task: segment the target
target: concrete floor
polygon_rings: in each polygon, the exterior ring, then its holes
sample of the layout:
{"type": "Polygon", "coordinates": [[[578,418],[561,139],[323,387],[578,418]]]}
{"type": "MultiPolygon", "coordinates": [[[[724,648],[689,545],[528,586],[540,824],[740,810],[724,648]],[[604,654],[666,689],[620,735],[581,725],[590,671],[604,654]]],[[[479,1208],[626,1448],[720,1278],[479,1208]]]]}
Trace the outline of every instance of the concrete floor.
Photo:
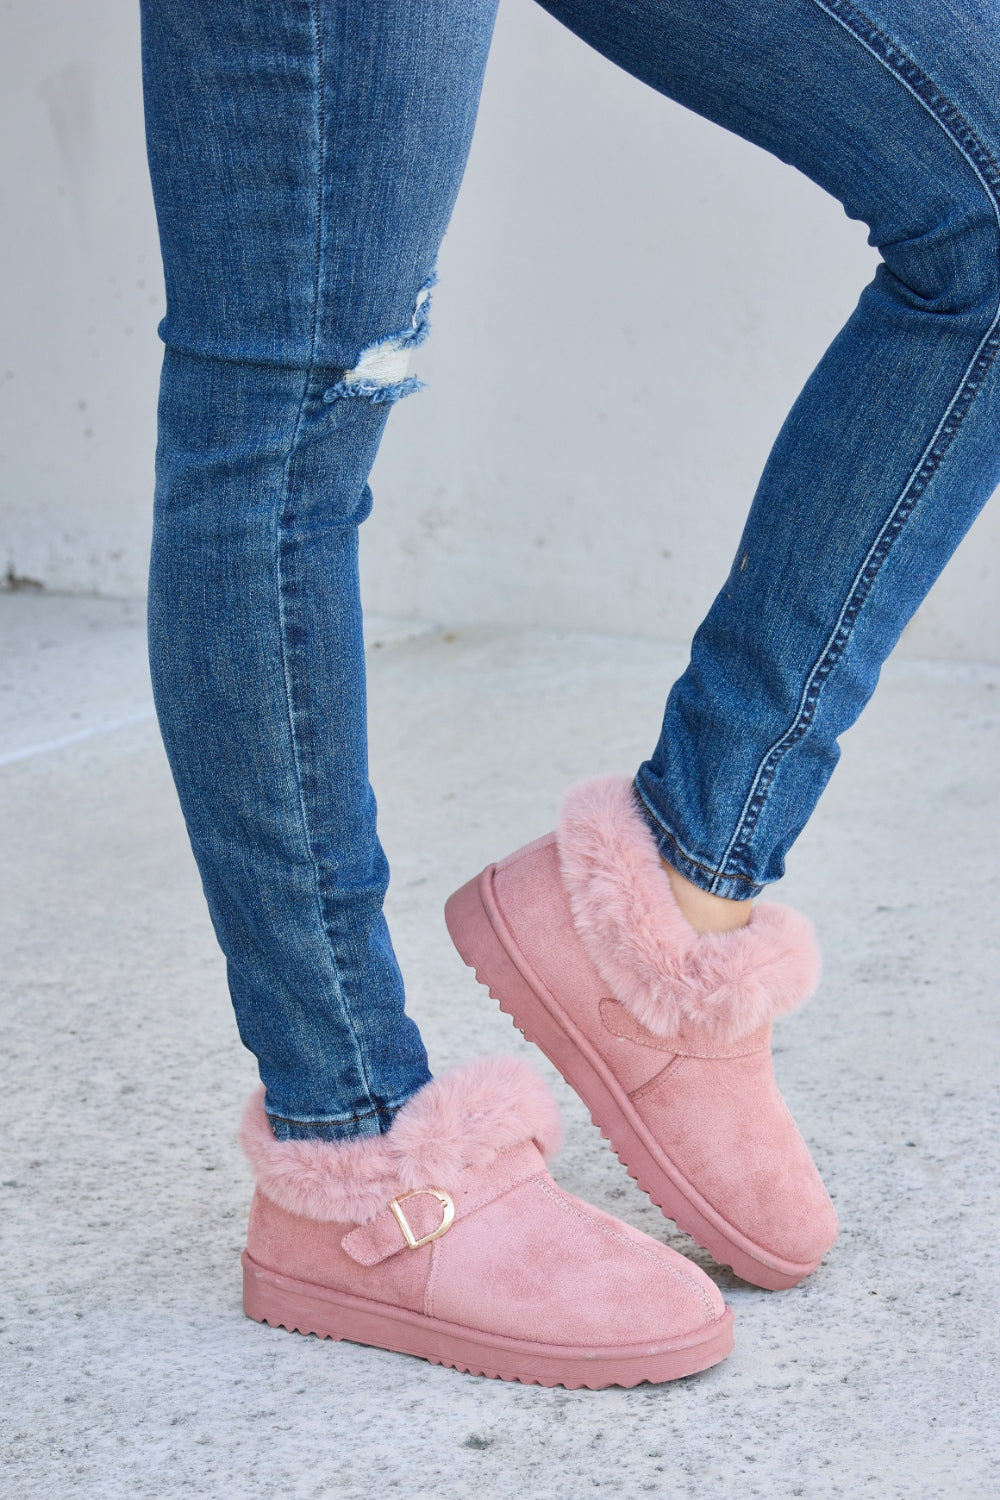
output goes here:
{"type": "MultiPolygon", "coordinates": [[[[827,955],[824,984],[814,1002],[777,1029],[778,1076],[836,1200],[844,1232],[823,1268],[799,1290],[769,1295],[715,1271],[737,1313],[737,1351],[719,1368],[671,1386],[589,1393],[490,1383],[388,1353],[266,1330],[241,1317],[239,1265],[250,1186],[234,1129],[256,1069],[238,1043],[225,983],[149,705],[139,605],[15,595],[0,597],[0,775],[3,779],[2,1232],[2,1497],[250,1497],[439,1500],[470,1496],[571,1500],[599,1491],[625,1497],[991,1497],[1000,1493],[996,1382],[1000,1356],[998,1125],[998,667],[894,662],[795,855],[781,895],[815,917],[827,955]]],[[[446,894],[484,862],[550,826],[562,788],[582,774],[630,770],[651,744],[678,650],[648,641],[580,635],[425,633],[377,629],[371,653],[373,768],[394,875],[390,913],[412,1005],[439,1069],[481,1050],[532,1055],[564,1104],[568,1140],[555,1172],[565,1186],[710,1264],[636,1190],[567,1090],[479,989],[449,946],[440,912],[446,894]]]]}

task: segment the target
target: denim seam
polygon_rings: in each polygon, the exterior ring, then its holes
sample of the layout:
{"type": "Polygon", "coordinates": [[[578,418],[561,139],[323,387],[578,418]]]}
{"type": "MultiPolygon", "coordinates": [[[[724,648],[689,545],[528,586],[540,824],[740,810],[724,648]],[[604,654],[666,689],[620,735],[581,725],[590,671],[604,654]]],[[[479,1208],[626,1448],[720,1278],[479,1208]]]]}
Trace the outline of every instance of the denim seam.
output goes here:
{"type": "MultiPolygon", "coordinates": [[[[688,872],[681,870],[682,875],[691,871],[700,871],[713,877],[712,885],[721,884],[720,867],[697,858],[688,851],[672,829],[665,824],[657,811],[649,803],[640,785],[637,773],[632,785],[634,796],[641,805],[640,810],[643,816],[655,825],[663,839],[668,840],[680,858],[688,868],[688,872]]],[[[750,877],[738,872],[728,872],[724,879],[738,881],[750,887],[745,899],[751,899],[763,890],[763,886],[750,877]]],[[[680,868],[674,860],[668,860],[676,868],[680,868]]],[[[660,848],[661,857],[666,858],[660,848]]]]}
{"type": "MultiPolygon", "coordinates": [[[[302,390],[282,479],[282,488],[275,535],[275,569],[277,584],[278,633],[289,737],[295,773],[302,832],[312,867],[318,919],[325,941],[332,977],[340,994],[340,978],[326,916],[321,873],[316,858],[305,794],[301,750],[296,730],[294,699],[288,663],[285,557],[285,527],[288,507],[290,474],[303,424],[304,415],[313,376],[318,323],[324,215],[323,172],[325,148],[325,116],[322,93],[322,41],[316,0],[311,0],[310,9],[313,23],[317,102],[317,192],[316,209],[317,217],[310,366],[304,373],[302,390]]],[[[357,1066],[373,1115],[379,1114],[372,1092],[362,1048],[352,1022],[349,1027],[357,1066]]],[[[349,1009],[344,1009],[350,1024],[349,1009]]]]}
{"type": "MultiPolygon", "coordinates": [[[[321,873],[316,859],[305,795],[301,749],[296,731],[294,699],[288,663],[287,640],[286,582],[284,565],[285,543],[284,537],[290,473],[302,425],[304,411],[312,377],[308,370],[304,375],[303,389],[283,475],[282,493],[275,534],[278,622],[278,633],[289,737],[295,773],[302,833],[313,871],[318,920],[325,940],[332,976],[340,994],[340,980],[324,905],[321,873]]],[[[356,1062],[374,1113],[378,1113],[371,1090],[362,1050],[352,1024],[351,1026],[356,1062]]]]}
{"type": "MultiPolygon", "coordinates": [[[[823,684],[843,654],[861,609],[892,546],[931,481],[1000,348],[1000,307],[980,342],[937,427],[858,570],[832,632],[807,677],[794,720],[784,734],[770,746],[760,762],[729,843],[714,873],[711,890],[725,878],[747,879],[739,870],[727,871],[727,863],[744,857],[765,805],[767,796],[785,752],[805,735],[813,721],[823,684]]],[[[912,60],[849,0],[813,0],[814,4],[852,36],[917,100],[952,142],[980,181],[1000,228],[1000,167],[959,110],[912,60]]]]}
{"type": "Polygon", "coordinates": [[[322,271],[322,247],[324,242],[325,208],[324,182],[326,151],[326,125],[323,86],[323,43],[317,0],[311,0],[310,9],[312,21],[316,78],[317,181],[316,196],[316,240],[314,254],[314,287],[309,362],[311,368],[315,364],[318,335],[320,292],[322,271]]]}
{"type": "Polygon", "coordinates": [[[267,1117],[270,1122],[310,1128],[347,1125],[385,1115],[395,1115],[408,1100],[400,1104],[373,1109],[360,1114],[356,1113],[349,1116],[324,1119],[305,1119],[290,1117],[267,1111],[267,1117]]]}

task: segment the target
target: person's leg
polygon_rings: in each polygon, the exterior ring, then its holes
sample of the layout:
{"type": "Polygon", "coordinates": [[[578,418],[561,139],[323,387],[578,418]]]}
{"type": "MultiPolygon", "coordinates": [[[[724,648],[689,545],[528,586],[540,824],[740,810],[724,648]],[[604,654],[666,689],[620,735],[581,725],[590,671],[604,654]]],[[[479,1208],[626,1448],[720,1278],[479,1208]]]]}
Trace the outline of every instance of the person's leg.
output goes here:
{"type": "Polygon", "coordinates": [[[865,14],[848,0],[778,0],[760,8],[728,0],[542,0],[545,8],[638,78],[804,170],[868,225],[885,261],[795,405],[772,452],[730,575],[693,645],[691,664],[669,697],[660,743],[634,780],[586,782],[566,796],[556,833],[490,867],[448,901],[448,925],[463,957],[574,1086],[640,1186],[718,1257],[761,1286],[787,1286],[813,1269],[837,1232],[834,1214],[773,1082],[768,1023],[808,997],[819,968],[808,925],[788,909],[749,901],[782,872],[784,855],[813,808],[837,760],[837,737],[861,711],[902,628],[1000,478],[1000,139],[995,91],[999,44],[991,5],[881,0],[865,14]]]}
{"type": "Polygon", "coordinates": [[[403,1006],[403,986],[381,909],[388,874],[367,773],[364,658],[356,560],[358,527],[371,506],[367,478],[393,400],[413,387],[405,355],[425,329],[428,281],[465,164],[491,32],[495,0],[356,6],[336,0],[289,4],[150,0],[143,8],[144,74],[150,163],[163,249],[167,294],[149,613],[151,666],[160,723],[217,934],[225,953],[240,1035],[259,1060],[269,1114],[278,1136],[352,1137],[385,1131],[398,1108],[429,1078],[423,1045],[403,1006]]]}
{"type": "Polygon", "coordinates": [[[707,1276],[677,1254],[557,1189],[544,1164],[558,1140],[558,1113],[540,1080],[518,1060],[481,1058],[430,1081],[420,1036],[403,1011],[402,985],[381,911],[386,878],[366,764],[363,644],[356,572],[357,527],[370,506],[367,478],[391,403],[412,388],[405,357],[425,329],[427,286],[466,156],[492,23],[493,0],[255,0],[198,6],[187,0],[145,0],[144,53],[150,156],[168,287],[150,606],[150,647],[159,720],[230,979],[241,1035],[257,1056],[265,1089],[249,1103],[241,1136],[257,1178],[244,1259],[244,1308],[253,1319],[422,1355],[442,1364],[544,1384],[597,1385],[677,1378],[719,1361],[732,1345],[732,1316],[707,1276]]]}
{"type": "Polygon", "coordinates": [[[659,743],[636,777],[636,789],[665,859],[698,889],[732,900],[748,899],[782,875],[786,853],[811,813],[839,757],[837,740],[862,710],[900,633],[1000,479],[1000,112],[996,92],[1000,45],[995,6],[982,0],[873,0],[779,0],[764,7],[671,0],[541,0],[544,7],[646,83],[800,168],[867,225],[884,261],[789,414],[766,466],[729,576],[694,639],[690,665],[669,696],[659,743]]]}

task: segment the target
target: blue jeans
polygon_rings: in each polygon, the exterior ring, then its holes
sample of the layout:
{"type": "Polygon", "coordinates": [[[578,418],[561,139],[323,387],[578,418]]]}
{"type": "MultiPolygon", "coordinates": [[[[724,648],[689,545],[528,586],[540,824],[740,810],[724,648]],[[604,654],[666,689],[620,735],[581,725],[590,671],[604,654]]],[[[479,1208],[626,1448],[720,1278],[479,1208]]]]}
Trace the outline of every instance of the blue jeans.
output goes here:
{"type": "MultiPolygon", "coordinates": [[[[392,402],[415,387],[406,359],[425,334],[429,283],[468,153],[496,0],[143,0],[144,71],[149,151],[167,285],[149,621],[154,690],[165,742],[228,973],[241,1036],[258,1059],[277,1136],[346,1138],[379,1132],[429,1075],[381,911],[387,876],[367,769],[364,662],[357,576],[357,529],[372,505],[367,479],[392,402]]],[[[694,640],[690,665],[669,694],[659,743],[636,775],[636,790],[665,857],[705,891],[747,898],[778,877],[838,758],[837,738],[859,715],[900,632],[1000,478],[1000,37],[995,0],[780,0],[761,6],[721,0],[543,0],[547,9],[611,59],[655,88],[798,167],[868,225],[883,261],[794,406],[769,457],[731,572],[694,640]]]]}

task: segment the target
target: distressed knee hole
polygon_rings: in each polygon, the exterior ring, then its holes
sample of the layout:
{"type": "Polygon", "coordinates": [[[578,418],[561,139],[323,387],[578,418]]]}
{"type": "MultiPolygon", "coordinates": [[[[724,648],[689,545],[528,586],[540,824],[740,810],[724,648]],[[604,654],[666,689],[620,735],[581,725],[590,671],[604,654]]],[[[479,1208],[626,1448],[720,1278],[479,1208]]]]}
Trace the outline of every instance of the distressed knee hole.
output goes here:
{"type": "Polygon", "coordinates": [[[365,398],[376,404],[393,403],[421,388],[424,383],[408,372],[412,351],[425,340],[429,332],[429,312],[432,288],[437,278],[433,274],[418,292],[410,326],[403,331],[364,348],[354,368],[344,371],[340,380],[324,392],[323,400],[328,403],[347,398],[365,398]]]}

